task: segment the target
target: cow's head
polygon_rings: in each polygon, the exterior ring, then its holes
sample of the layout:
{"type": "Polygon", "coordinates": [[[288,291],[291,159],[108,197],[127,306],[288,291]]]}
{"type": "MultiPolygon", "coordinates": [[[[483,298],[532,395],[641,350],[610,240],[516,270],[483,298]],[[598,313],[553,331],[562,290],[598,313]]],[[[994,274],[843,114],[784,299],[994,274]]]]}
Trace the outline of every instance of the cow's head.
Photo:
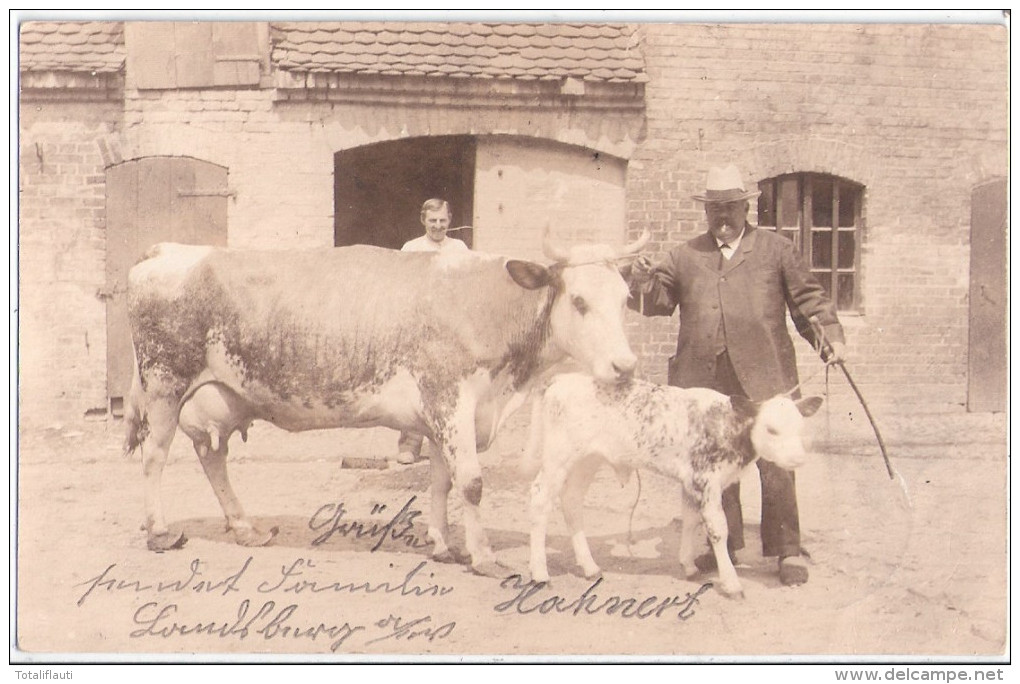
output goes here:
{"type": "Polygon", "coordinates": [[[550,242],[547,230],[543,246],[545,254],[556,262],[548,268],[530,262],[508,261],[507,269],[517,284],[530,289],[547,286],[553,290],[549,316],[549,344],[584,366],[594,377],[603,382],[622,382],[632,377],[637,361],[625,335],[624,322],[628,288],[618,269],[618,260],[643,248],[649,237],[647,231],[635,242],[617,250],[605,245],[584,245],[565,250],[559,249],[550,242]]]}

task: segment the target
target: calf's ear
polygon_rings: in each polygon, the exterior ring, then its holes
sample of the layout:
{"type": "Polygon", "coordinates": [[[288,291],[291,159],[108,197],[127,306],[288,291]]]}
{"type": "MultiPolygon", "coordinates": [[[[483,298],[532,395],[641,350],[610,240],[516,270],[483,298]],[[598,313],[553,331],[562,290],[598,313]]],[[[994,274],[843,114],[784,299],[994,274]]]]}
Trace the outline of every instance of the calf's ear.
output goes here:
{"type": "Polygon", "coordinates": [[[818,396],[812,396],[801,399],[796,402],[797,407],[803,417],[809,417],[815,414],[820,407],[823,401],[822,397],[818,396]]]}
{"type": "Polygon", "coordinates": [[[549,269],[542,265],[533,262],[511,259],[505,263],[506,269],[514,281],[523,288],[531,290],[537,289],[548,285],[551,279],[550,273],[549,269]]]}
{"type": "Polygon", "coordinates": [[[746,397],[735,395],[731,395],[730,400],[731,406],[737,415],[748,418],[752,418],[756,416],[760,407],[760,403],[752,401],[746,397]]]}

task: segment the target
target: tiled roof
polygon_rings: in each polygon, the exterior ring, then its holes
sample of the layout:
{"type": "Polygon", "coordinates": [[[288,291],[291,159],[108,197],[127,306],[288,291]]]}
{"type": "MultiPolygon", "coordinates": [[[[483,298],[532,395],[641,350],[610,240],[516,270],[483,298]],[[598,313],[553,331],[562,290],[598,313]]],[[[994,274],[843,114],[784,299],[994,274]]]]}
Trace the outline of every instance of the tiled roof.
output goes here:
{"type": "Polygon", "coordinates": [[[123,28],[122,22],[59,22],[27,21],[20,25],[20,71],[60,71],[109,73],[122,71],[125,59],[123,28]]]}
{"type": "Polygon", "coordinates": [[[273,61],[279,68],[293,72],[348,73],[376,75],[436,76],[544,80],[571,77],[587,81],[620,82],[646,82],[643,58],[630,27],[610,24],[453,23],[351,22],[294,22],[273,24],[273,61]]]}

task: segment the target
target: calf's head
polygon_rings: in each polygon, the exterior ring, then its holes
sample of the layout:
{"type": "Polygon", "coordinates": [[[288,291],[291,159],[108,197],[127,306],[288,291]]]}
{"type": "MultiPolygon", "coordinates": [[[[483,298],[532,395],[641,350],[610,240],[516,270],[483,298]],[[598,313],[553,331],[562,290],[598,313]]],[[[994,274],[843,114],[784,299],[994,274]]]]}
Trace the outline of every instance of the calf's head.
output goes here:
{"type": "Polygon", "coordinates": [[[806,462],[808,455],[804,445],[804,419],[813,415],[821,405],[823,398],[815,396],[808,397],[795,401],[784,395],[781,395],[759,403],[739,397],[732,397],[731,402],[735,411],[743,416],[753,416],[750,439],[756,454],[759,458],[769,461],[785,469],[792,470],[801,466],[806,462]]]}

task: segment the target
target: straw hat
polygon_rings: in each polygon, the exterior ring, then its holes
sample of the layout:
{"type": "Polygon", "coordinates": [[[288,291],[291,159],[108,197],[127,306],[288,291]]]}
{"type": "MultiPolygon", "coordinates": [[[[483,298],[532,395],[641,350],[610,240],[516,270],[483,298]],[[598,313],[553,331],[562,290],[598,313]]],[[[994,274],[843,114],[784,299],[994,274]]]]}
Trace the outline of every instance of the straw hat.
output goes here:
{"type": "Polygon", "coordinates": [[[761,194],[757,189],[750,191],[746,190],[740,171],[733,164],[725,167],[713,167],[709,170],[706,185],[705,193],[692,195],[694,200],[708,203],[719,202],[729,202],[752,199],[761,194]]]}

